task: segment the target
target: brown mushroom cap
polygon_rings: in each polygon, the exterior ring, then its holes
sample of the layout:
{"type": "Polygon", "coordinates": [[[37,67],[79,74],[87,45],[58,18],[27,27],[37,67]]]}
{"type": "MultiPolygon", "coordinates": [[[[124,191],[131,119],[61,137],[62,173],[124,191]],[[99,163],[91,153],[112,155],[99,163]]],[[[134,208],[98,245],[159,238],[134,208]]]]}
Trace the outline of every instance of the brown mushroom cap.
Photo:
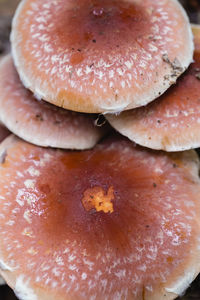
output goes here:
{"type": "Polygon", "coordinates": [[[0,62],[0,119],[5,126],[14,133],[25,140],[40,146],[46,146],[70,149],[87,149],[93,147],[103,135],[106,129],[95,126],[95,120],[98,117],[94,115],[88,115],[65,110],[43,101],[38,101],[35,99],[30,91],[25,89],[21,82],[14,66],[10,55],[8,55],[0,62]]]}
{"type": "Polygon", "coordinates": [[[145,107],[139,108],[121,113],[120,115],[107,115],[106,118],[113,127],[122,134],[126,136],[131,140],[141,145],[155,149],[160,149],[168,151],[180,151],[200,147],[200,26],[192,26],[194,36],[195,46],[194,61],[186,72],[178,80],[177,84],[169,89],[165,94],[145,107]]]}
{"type": "Polygon", "coordinates": [[[93,113],[118,112],[147,104],[163,93],[191,63],[193,51],[192,35],[187,16],[178,1],[172,0],[131,0],[127,1],[105,0],[100,1],[92,0],[59,0],[55,1],[23,0],[19,6],[14,18],[11,38],[14,61],[21,78],[27,88],[31,89],[38,97],[59,106],[75,111],[93,113]]]}
{"type": "Polygon", "coordinates": [[[92,299],[102,300],[119,299],[135,300],[146,299],[173,299],[184,291],[200,270],[200,181],[198,176],[199,166],[197,155],[192,151],[174,154],[159,153],[144,149],[118,137],[109,138],[91,150],[79,152],[40,148],[22,141],[12,135],[1,145],[0,153],[4,155],[0,170],[0,272],[21,299],[75,300],[92,299]]]}

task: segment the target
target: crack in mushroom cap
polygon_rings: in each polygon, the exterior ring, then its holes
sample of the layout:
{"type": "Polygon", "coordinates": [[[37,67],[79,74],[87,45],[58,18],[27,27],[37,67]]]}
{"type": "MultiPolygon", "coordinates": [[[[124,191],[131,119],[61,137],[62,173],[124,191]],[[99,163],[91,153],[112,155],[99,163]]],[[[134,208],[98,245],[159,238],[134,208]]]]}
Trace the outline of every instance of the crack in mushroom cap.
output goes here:
{"type": "Polygon", "coordinates": [[[144,107],[138,108],[134,110],[123,112],[119,115],[107,115],[106,117],[110,124],[119,132],[138,144],[154,149],[160,149],[168,151],[181,151],[200,147],[200,75],[200,25],[192,26],[194,36],[195,46],[194,61],[189,68],[178,80],[176,85],[172,87],[163,95],[158,99],[144,107]]]}
{"type": "Polygon", "coordinates": [[[13,136],[5,140],[0,147],[1,153],[6,151],[7,155],[5,160],[0,166],[0,257],[4,267],[0,272],[9,284],[22,299],[72,300],[87,299],[107,300],[114,299],[173,299],[186,288],[199,272],[200,266],[200,208],[199,197],[200,193],[199,168],[199,161],[194,151],[169,154],[144,149],[121,137],[110,137],[99,144],[92,150],[82,151],[68,151],[40,148],[22,141],[13,136]],[[96,197],[102,197],[102,203],[113,202],[113,211],[97,211],[94,204],[89,210],[85,203],[96,197]]]}
{"type": "Polygon", "coordinates": [[[40,146],[73,149],[85,149],[92,148],[106,132],[105,125],[104,128],[95,126],[95,119],[97,119],[97,115],[92,115],[79,113],[68,111],[43,101],[37,101],[29,90],[25,89],[20,80],[10,55],[5,56],[0,63],[0,119],[7,128],[18,136],[29,142],[40,146]]]}
{"type": "Polygon", "coordinates": [[[14,61],[24,85],[28,88],[39,98],[74,111],[94,113],[118,112],[144,105],[152,101],[164,92],[188,66],[192,62],[193,48],[192,35],[187,16],[177,0],[162,0],[158,1],[148,0],[103,0],[99,3],[95,0],[56,0],[52,1],[30,0],[23,0],[19,6],[14,18],[11,37],[14,61]]]}

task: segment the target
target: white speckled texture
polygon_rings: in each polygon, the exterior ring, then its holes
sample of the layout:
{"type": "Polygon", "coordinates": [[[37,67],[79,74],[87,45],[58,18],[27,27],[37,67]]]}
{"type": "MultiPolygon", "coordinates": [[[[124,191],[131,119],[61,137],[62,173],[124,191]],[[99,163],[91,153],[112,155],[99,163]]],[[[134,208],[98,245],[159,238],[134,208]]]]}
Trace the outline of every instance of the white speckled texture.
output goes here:
{"type": "Polygon", "coordinates": [[[61,148],[68,149],[85,149],[92,148],[106,132],[105,128],[95,126],[95,120],[99,117],[96,115],[83,114],[65,110],[43,101],[38,101],[34,99],[33,95],[30,91],[25,89],[20,80],[13,64],[11,56],[9,55],[2,59],[0,66],[0,121],[11,131],[20,137],[27,141],[40,146],[61,148]]]}
{"type": "Polygon", "coordinates": [[[110,124],[119,132],[138,144],[153,149],[169,151],[181,151],[200,147],[200,108],[199,104],[200,86],[199,74],[200,66],[200,26],[193,26],[195,46],[194,61],[189,68],[178,80],[176,85],[172,87],[163,95],[158,99],[144,107],[124,112],[118,115],[105,115],[110,124]]]}
{"type": "Polygon", "coordinates": [[[37,300],[38,298],[34,293],[34,292],[29,286],[28,279],[27,281],[26,276],[21,275],[17,277],[16,282],[14,289],[14,291],[19,300],[37,300]]]}
{"type": "Polygon", "coordinates": [[[163,93],[192,62],[193,48],[192,35],[187,16],[177,0],[139,0],[119,1],[115,0],[101,1],[101,6],[92,0],[33,0],[23,0],[19,6],[15,15],[11,37],[13,58],[20,76],[26,87],[32,90],[39,99],[44,99],[59,106],[76,111],[85,112],[118,112],[147,104],[163,93]]]}
{"type": "Polygon", "coordinates": [[[89,151],[61,151],[36,147],[13,137],[8,138],[1,146],[0,153],[6,153],[6,158],[0,166],[0,247],[1,259],[12,268],[13,272],[0,270],[0,272],[11,287],[28,300],[27,291],[36,299],[77,300],[112,300],[173,299],[186,288],[199,272],[200,268],[200,197],[199,162],[194,151],[172,154],[145,150],[119,137],[109,138],[89,151]],[[107,213],[85,210],[82,201],[86,191],[99,186],[106,193],[112,185],[114,194],[113,204],[114,212],[107,213]],[[188,268],[192,272],[188,278],[188,268]],[[22,282],[27,283],[23,287],[22,282]]]}

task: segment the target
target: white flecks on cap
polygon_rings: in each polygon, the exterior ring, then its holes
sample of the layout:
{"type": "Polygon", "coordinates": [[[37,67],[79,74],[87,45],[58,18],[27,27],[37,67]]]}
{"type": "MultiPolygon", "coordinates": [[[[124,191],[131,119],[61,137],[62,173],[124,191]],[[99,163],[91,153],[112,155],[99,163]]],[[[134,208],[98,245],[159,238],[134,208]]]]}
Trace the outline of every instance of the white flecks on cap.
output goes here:
{"type": "Polygon", "coordinates": [[[29,286],[29,280],[25,280],[25,276],[23,275],[19,275],[21,276],[18,276],[16,281],[14,291],[17,297],[21,300],[36,300],[38,299],[33,290],[29,286]]]}
{"type": "MultiPolygon", "coordinates": [[[[149,34],[142,32],[146,42],[145,47],[141,46],[142,40],[139,36],[134,45],[130,44],[120,53],[112,49],[104,49],[100,52],[98,47],[94,49],[89,47],[88,52],[88,57],[92,56],[93,65],[87,56],[86,62],[81,63],[74,68],[73,77],[71,79],[71,74],[73,67],[70,62],[70,58],[72,53],[71,47],[60,48],[54,53],[51,35],[52,33],[52,28],[56,28],[56,21],[51,12],[60,12],[63,5],[63,1],[51,1],[48,7],[38,1],[35,5],[24,11],[27,1],[22,1],[16,13],[13,23],[13,30],[11,35],[13,56],[21,77],[27,87],[31,89],[38,97],[69,109],[86,112],[85,109],[89,109],[85,101],[80,102],[74,98],[90,99],[94,107],[87,112],[114,112],[121,110],[125,98],[127,99],[125,109],[134,108],[146,104],[165,91],[176,79],[178,75],[171,74],[171,70],[167,66],[165,71],[161,58],[163,53],[167,53],[173,56],[172,61],[177,57],[181,63],[182,73],[192,60],[193,45],[192,40],[192,35],[187,16],[178,1],[172,0],[167,2],[159,0],[159,2],[151,1],[137,1],[140,8],[152,17],[149,21],[149,34]],[[22,32],[27,30],[30,37],[31,43],[26,43],[25,52],[31,53],[34,61],[38,62],[35,67],[35,71],[31,67],[31,61],[28,65],[21,50],[23,43],[23,36],[22,32]],[[179,31],[179,38],[174,42],[174,27],[179,31]],[[146,82],[142,82],[141,73],[146,70],[148,70],[145,75],[147,79],[146,82]],[[153,73],[154,69],[158,70],[160,76],[154,81],[155,77],[153,73]],[[21,12],[26,16],[23,20],[22,24],[19,25],[21,12]],[[74,93],[73,102],[67,94],[68,91],[74,93]],[[116,90],[119,86],[120,91],[118,99],[115,98],[116,90]],[[48,77],[48,82],[42,78],[48,74],[52,74],[48,77]],[[138,55],[139,66],[136,65],[136,55],[138,55]],[[163,80],[167,74],[170,80],[163,80]],[[110,87],[110,79],[114,80],[110,87]],[[106,111],[103,106],[109,106],[106,111]],[[63,93],[59,99],[59,92],[63,93]],[[120,110],[116,110],[116,105],[118,106],[120,110]],[[34,23],[31,17],[34,15],[34,23]],[[155,15],[159,13],[159,17],[155,15]]],[[[128,2],[135,4],[135,1],[128,2]]],[[[72,9],[67,4],[66,7],[72,9]]]]}

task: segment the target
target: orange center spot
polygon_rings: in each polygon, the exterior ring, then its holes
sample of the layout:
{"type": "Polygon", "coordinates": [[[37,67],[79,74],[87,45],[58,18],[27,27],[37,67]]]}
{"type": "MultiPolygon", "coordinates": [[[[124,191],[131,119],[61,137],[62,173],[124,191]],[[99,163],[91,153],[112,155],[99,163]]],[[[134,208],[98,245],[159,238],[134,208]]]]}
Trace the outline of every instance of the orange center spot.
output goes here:
{"type": "Polygon", "coordinates": [[[106,194],[102,187],[96,187],[89,189],[88,189],[84,192],[84,196],[82,199],[82,203],[86,211],[89,211],[93,209],[96,209],[97,212],[102,211],[105,213],[111,213],[114,211],[113,207],[113,203],[111,202],[114,198],[114,190],[112,186],[108,189],[107,193],[106,194]]]}

